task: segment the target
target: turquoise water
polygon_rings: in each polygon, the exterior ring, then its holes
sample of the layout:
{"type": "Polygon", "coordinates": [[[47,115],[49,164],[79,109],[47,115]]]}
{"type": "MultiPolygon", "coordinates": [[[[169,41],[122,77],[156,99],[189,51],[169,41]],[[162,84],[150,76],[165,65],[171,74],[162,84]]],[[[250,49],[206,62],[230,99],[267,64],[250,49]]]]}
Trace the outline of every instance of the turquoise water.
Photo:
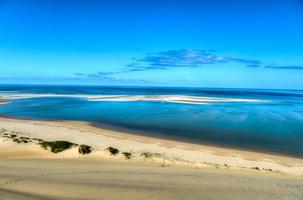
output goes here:
{"type": "Polygon", "coordinates": [[[5,94],[12,104],[0,105],[0,115],[4,116],[39,119],[74,120],[81,120],[113,127],[128,129],[140,134],[185,140],[197,143],[206,143],[210,144],[290,155],[303,158],[303,91],[285,90],[261,90],[227,89],[171,88],[99,87],[71,86],[7,86],[0,86],[0,96],[5,94]],[[199,104],[181,101],[177,103],[157,100],[152,101],[148,100],[152,95],[163,96],[167,95],[192,97],[206,97],[234,99],[240,99],[244,101],[229,102],[225,99],[218,102],[209,102],[205,104],[199,104]],[[87,98],[91,95],[126,95],[130,97],[141,94],[146,99],[138,101],[118,101],[114,99],[107,101],[93,101],[87,98]],[[27,97],[20,99],[12,97],[17,94],[32,94],[31,98],[27,97]],[[54,96],[62,93],[67,96],[54,96]],[[259,100],[257,101],[246,101],[247,100],[259,100]],[[43,96],[34,96],[38,94],[43,96]],[[49,96],[42,95],[49,94],[49,96]]]}

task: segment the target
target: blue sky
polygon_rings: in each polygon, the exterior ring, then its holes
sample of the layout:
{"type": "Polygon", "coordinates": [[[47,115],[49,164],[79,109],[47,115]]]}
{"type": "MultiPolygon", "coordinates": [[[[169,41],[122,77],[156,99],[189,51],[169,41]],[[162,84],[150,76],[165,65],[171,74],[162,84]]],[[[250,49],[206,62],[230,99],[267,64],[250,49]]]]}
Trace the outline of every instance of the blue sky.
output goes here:
{"type": "Polygon", "coordinates": [[[141,1],[131,0],[115,0],[109,1],[85,0],[0,0],[0,83],[7,84],[65,84],[120,85],[217,87],[250,88],[280,88],[303,89],[303,0],[199,0],[152,0],[141,1]]]}

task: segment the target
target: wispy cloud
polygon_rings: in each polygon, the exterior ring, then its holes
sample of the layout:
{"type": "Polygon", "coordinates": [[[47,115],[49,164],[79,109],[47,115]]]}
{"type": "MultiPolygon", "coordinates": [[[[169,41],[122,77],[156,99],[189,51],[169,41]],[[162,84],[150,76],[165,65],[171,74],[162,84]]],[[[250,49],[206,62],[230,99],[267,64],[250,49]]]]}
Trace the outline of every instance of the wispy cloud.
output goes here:
{"type": "Polygon", "coordinates": [[[256,68],[261,66],[258,64],[248,64],[250,65],[246,65],[246,67],[252,68],[256,68]]]}
{"type": "Polygon", "coordinates": [[[133,63],[128,64],[118,71],[112,72],[100,72],[87,74],[83,73],[76,73],[75,75],[79,77],[93,79],[114,79],[116,75],[121,74],[136,72],[155,70],[164,70],[176,68],[193,68],[204,67],[205,65],[209,65],[231,63],[236,63],[241,64],[245,67],[252,68],[266,68],[276,70],[303,70],[303,66],[287,66],[271,65],[267,65],[260,61],[256,59],[249,59],[238,57],[226,56],[218,54],[215,50],[189,49],[180,49],[178,50],[174,50],[162,51],[152,54],[147,54],[140,58],[132,58],[133,63]]]}
{"type": "Polygon", "coordinates": [[[148,55],[144,57],[139,59],[135,59],[135,62],[126,66],[130,71],[141,71],[153,69],[165,69],[177,67],[190,67],[192,68],[197,67],[201,67],[205,65],[223,63],[229,63],[231,62],[244,64],[248,67],[258,67],[261,65],[261,61],[235,57],[223,56],[215,54],[215,52],[211,50],[201,50],[197,49],[193,50],[189,49],[179,49],[181,50],[176,50],[162,51],[152,55],[148,55]]]}
{"type": "Polygon", "coordinates": [[[265,68],[279,70],[303,70],[303,66],[281,66],[267,65],[269,66],[265,66],[265,68]]]}
{"type": "Polygon", "coordinates": [[[85,74],[83,73],[75,73],[76,76],[85,76],[85,74]]]}
{"type": "Polygon", "coordinates": [[[104,81],[122,82],[131,82],[144,83],[142,82],[152,83],[153,81],[142,79],[136,79],[118,78],[113,75],[115,75],[127,72],[123,70],[122,71],[112,72],[106,72],[88,73],[75,73],[76,79],[81,80],[87,80],[104,81]]]}
{"type": "Polygon", "coordinates": [[[122,72],[132,72],[154,70],[158,70],[156,69],[164,70],[172,68],[184,67],[188,68],[192,68],[203,67],[206,65],[219,64],[230,63],[234,63],[243,64],[244,67],[253,68],[265,68],[277,70],[303,70],[303,66],[291,65],[284,66],[278,65],[267,65],[260,61],[256,59],[248,59],[244,58],[220,55],[214,50],[188,49],[181,49],[177,50],[160,51],[158,53],[146,55],[145,57],[137,59],[132,59],[136,62],[126,65],[125,67],[126,69],[122,72]]]}
{"type": "Polygon", "coordinates": [[[112,75],[120,73],[121,72],[98,72],[96,73],[75,73],[75,76],[84,78],[93,79],[113,79],[112,75]]]}

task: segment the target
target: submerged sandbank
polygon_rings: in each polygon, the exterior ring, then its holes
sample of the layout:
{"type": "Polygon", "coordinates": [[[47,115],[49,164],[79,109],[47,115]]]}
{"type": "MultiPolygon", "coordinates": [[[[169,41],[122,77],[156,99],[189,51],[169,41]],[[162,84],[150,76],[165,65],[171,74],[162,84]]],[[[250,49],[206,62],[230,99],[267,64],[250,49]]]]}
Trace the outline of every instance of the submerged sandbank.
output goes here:
{"type": "Polygon", "coordinates": [[[97,95],[65,94],[37,94],[22,93],[18,94],[0,94],[0,98],[7,99],[23,99],[34,98],[57,97],[83,98],[90,100],[91,101],[107,101],[120,102],[141,101],[164,102],[174,103],[189,104],[199,104],[220,103],[232,103],[239,102],[246,103],[255,102],[253,103],[260,102],[268,102],[268,100],[239,98],[233,98],[211,97],[196,96],[184,95],[97,95]]]}
{"type": "Polygon", "coordinates": [[[0,105],[7,104],[9,103],[9,101],[1,100],[0,101],[0,105]]]}

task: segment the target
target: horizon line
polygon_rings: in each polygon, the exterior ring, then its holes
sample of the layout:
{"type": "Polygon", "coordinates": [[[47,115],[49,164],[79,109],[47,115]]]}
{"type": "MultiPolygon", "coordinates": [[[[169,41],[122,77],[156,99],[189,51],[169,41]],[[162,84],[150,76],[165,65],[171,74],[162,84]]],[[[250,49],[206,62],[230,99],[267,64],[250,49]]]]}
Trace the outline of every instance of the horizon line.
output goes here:
{"type": "Polygon", "coordinates": [[[303,89],[297,89],[281,88],[283,89],[275,88],[257,88],[241,87],[235,88],[237,87],[213,87],[193,86],[160,86],[151,86],[133,85],[129,85],[125,86],[121,85],[100,85],[88,84],[84,85],[78,84],[80,85],[74,84],[70,84],[72,85],[66,84],[35,84],[37,83],[29,84],[19,84],[21,83],[13,84],[6,84],[0,83],[0,86],[52,86],[71,87],[76,87],[74,86],[83,87],[106,87],[125,88],[136,88],[134,87],[141,88],[182,88],[187,89],[185,88],[200,89],[240,89],[259,90],[288,90],[299,91],[303,91],[303,89]]]}

